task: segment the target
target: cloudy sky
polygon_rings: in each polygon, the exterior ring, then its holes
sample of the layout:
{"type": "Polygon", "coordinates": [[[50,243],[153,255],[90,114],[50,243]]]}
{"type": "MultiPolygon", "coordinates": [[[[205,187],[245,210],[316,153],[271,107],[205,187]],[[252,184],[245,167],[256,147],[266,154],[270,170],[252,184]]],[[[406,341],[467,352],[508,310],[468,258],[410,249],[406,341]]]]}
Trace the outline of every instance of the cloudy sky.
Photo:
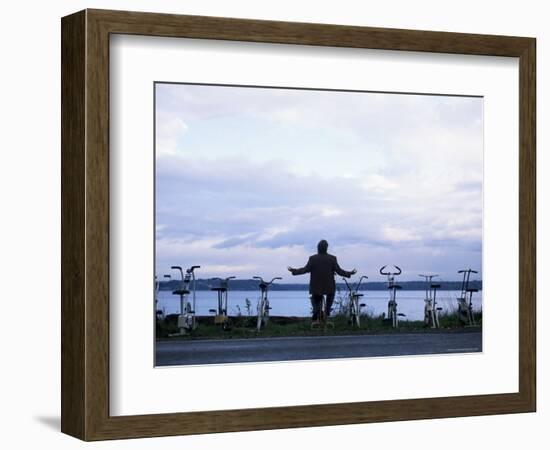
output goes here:
{"type": "Polygon", "coordinates": [[[304,265],[320,238],[329,240],[329,252],[337,255],[342,268],[356,268],[372,280],[382,280],[377,270],[386,263],[402,266],[404,279],[418,279],[418,273],[437,272],[445,279],[457,279],[456,271],[467,266],[481,271],[482,211],[483,102],[482,98],[375,93],[167,84],[156,84],[156,274],[170,273],[170,265],[201,265],[200,278],[235,275],[240,278],[283,276],[286,282],[307,282],[307,277],[291,277],[285,267],[304,265]]]}

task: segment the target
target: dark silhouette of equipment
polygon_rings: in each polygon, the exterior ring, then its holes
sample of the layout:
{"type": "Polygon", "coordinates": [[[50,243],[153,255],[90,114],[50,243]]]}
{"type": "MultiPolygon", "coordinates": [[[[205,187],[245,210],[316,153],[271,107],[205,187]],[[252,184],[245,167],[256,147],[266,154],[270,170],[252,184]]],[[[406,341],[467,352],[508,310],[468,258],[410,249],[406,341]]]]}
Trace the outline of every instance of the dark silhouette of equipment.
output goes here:
{"type": "Polygon", "coordinates": [[[219,286],[209,288],[213,291],[217,292],[217,309],[210,309],[209,311],[214,314],[214,320],[215,324],[219,324],[225,330],[230,328],[228,312],[228,290],[229,280],[237,278],[235,276],[231,276],[223,279],[221,278],[214,278],[212,279],[220,281],[219,286]]]}
{"type": "Polygon", "coordinates": [[[473,310],[472,298],[474,293],[479,291],[478,289],[469,287],[471,274],[477,274],[478,272],[469,268],[467,269],[460,270],[457,272],[463,274],[460,297],[457,298],[458,304],[458,317],[462,325],[467,326],[476,326],[473,310]]]}
{"type": "Polygon", "coordinates": [[[345,283],[348,290],[348,302],[347,306],[348,318],[348,323],[353,326],[360,328],[360,316],[361,308],[366,306],[365,303],[359,303],[360,298],[364,296],[364,294],[358,292],[360,286],[363,279],[368,279],[368,276],[361,276],[357,284],[353,287],[349,284],[346,278],[341,277],[345,283]]]}
{"type": "Polygon", "coordinates": [[[380,274],[387,277],[389,295],[387,320],[393,328],[397,328],[399,323],[399,317],[405,317],[405,314],[398,313],[398,305],[396,301],[396,295],[397,291],[403,288],[399,285],[395,284],[395,277],[400,275],[402,271],[399,266],[394,265],[393,270],[389,270],[385,271],[388,266],[384,265],[380,270],[380,274]]]}
{"type": "Polygon", "coordinates": [[[265,327],[269,319],[269,312],[271,309],[268,298],[268,290],[270,285],[276,280],[282,280],[282,277],[276,277],[268,282],[264,281],[262,277],[258,276],[254,276],[253,279],[259,280],[260,298],[258,302],[257,309],[257,331],[260,332],[263,325],[265,327]]]}
{"type": "MultiPolygon", "coordinates": [[[[179,271],[180,275],[180,286],[172,292],[174,295],[178,295],[180,299],[180,313],[178,317],[178,327],[180,331],[179,334],[188,334],[195,330],[197,326],[195,311],[196,303],[196,283],[194,270],[200,268],[200,266],[196,265],[186,269],[184,276],[182,266],[172,266],[171,269],[179,271]],[[189,296],[192,292],[192,302],[189,301],[189,296]]],[[[170,276],[165,275],[166,278],[170,278],[170,276]]]]}
{"type": "Polygon", "coordinates": [[[426,326],[430,326],[432,328],[439,328],[439,314],[442,309],[441,307],[437,307],[437,303],[436,298],[437,290],[442,286],[439,284],[433,284],[432,279],[439,276],[436,274],[426,275],[420,274],[419,276],[424,278],[426,283],[425,290],[425,296],[424,321],[426,326]]]}

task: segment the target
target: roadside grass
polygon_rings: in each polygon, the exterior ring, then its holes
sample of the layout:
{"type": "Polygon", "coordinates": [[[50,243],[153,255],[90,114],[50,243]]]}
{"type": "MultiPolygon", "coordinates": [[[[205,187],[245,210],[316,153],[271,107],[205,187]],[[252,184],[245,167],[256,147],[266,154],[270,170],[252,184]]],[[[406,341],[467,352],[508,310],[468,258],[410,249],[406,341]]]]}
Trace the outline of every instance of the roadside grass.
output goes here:
{"type": "Polygon", "coordinates": [[[185,340],[198,339],[234,339],[272,337],[284,337],[369,334],[422,333],[461,332],[471,330],[480,330],[482,325],[482,312],[478,311],[474,313],[476,323],[476,327],[465,327],[460,323],[456,311],[442,311],[440,318],[440,329],[434,329],[425,326],[424,321],[416,321],[400,320],[398,328],[394,329],[382,316],[375,316],[367,310],[360,317],[361,326],[357,328],[350,325],[344,313],[338,313],[330,317],[329,321],[332,325],[320,329],[311,327],[311,318],[275,316],[271,317],[266,326],[262,328],[260,332],[256,331],[257,320],[256,316],[238,316],[230,317],[229,327],[226,331],[219,325],[215,325],[213,316],[203,316],[197,317],[198,327],[192,333],[181,336],[170,336],[178,332],[176,314],[171,314],[162,319],[157,319],[156,339],[181,339],[185,340]]]}

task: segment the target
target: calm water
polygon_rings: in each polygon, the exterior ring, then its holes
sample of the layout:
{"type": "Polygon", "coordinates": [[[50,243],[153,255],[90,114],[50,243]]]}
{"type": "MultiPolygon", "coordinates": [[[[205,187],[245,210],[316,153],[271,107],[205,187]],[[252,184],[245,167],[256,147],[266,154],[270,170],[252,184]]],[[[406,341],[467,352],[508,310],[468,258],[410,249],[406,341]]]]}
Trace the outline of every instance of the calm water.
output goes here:
{"type": "MultiPolygon", "coordinates": [[[[301,317],[310,316],[311,310],[308,291],[269,291],[269,298],[272,309],[270,314],[276,316],[296,316],[301,317]]],[[[423,320],[425,291],[397,291],[398,312],[407,315],[400,320],[423,320]]],[[[229,315],[237,315],[239,311],[244,315],[248,315],[245,304],[247,298],[251,304],[251,314],[255,316],[259,292],[249,291],[230,291],[228,299],[229,315]]],[[[362,310],[377,315],[387,311],[388,291],[367,291],[360,301],[367,306],[362,310]]],[[[217,296],[215,292],[207,291],[196,291],[196,315],[209,315],[209,310],[217,307],[217,296]]],[[[160,291],[158,299],[158,309],[163,310],[165,314],[178,313],[180,307],[179,296],[174,295],[169,291],[160,291]]],[[[456,310],[459,291],[446,291],[442,290],[437,292],[437,300],[438,306],[450,311],[456,310]]],[[[474,293],[473,300],[474,309],[481,310],[482,292],[474,293]]],[[[340,299],[337,293],[335,303],[340,299]]]]}

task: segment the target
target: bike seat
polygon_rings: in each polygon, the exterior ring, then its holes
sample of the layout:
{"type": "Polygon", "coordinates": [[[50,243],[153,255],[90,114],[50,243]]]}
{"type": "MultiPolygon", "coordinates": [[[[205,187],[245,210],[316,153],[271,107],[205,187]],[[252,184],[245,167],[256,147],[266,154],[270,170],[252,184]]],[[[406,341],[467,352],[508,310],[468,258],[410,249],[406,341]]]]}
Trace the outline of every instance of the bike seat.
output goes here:
{"type": "Polygon", "coordinates": [[[431,283],[430,288],[435,289],[441,288],[441,285],[439,284],[432,284],[431,283]]]}
{"type": "Polygon", "coordinates": [[[213,287],[209,289],[212,291],[225,292],[227,291],[227,288],[225,287],[213,287]]]}
{"type": "Polygon", "coordinates": [[[401,289],[403,288],[399,285],[394,285],[396,284],[389,286],[388,285],[388,289],[401,289]]]}
{"type": "Polygon", "coordinates": [[[479,290],[480,289],[472,288],[468,288],[467,287],[466,292],[478,292],[479,290]]]}
{"type": "Polygon", "coordinates": [[[213,314],[217,313],[217,310],[215,309],[209,309],[210,314],[211,313],[215,313],[213,314]]]}
{"type": "Polygon", "coordinates": [[[365,295],[363,294],[353,294],[353,296],[359,298],[359,297],[363,297],[365,295]]]}
{"type": "Polygon", "coordinates": [[[172,294],[177,295],[186,295],[190,293],[190,291],[185,289],[184,289],[173,290],[172,294]]]}

